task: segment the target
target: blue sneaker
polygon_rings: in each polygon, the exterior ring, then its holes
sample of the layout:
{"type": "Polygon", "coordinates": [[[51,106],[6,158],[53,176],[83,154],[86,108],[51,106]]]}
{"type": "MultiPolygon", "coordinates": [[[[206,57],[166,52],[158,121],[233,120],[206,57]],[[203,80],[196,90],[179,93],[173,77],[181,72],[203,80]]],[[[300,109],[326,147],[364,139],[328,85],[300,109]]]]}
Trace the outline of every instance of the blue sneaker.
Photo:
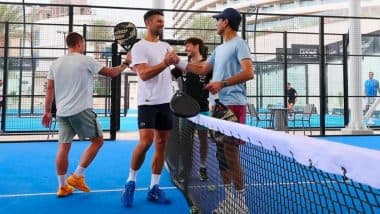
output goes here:
{"type": "Polygon", "coordinates": [[[146,198],[150,201],[161,204],[170,204],[171,202],[170,200],[166,198],[165,194],[160,188],[159,190],[159,186],[157,184],[153,186],[153,188],[148,190],[148,198],[146,198]]]}
{"type": "Polygon", "coordinates": [[[125,184],[125,189],[122,194],[121,199],[122,204],[126,207],[132,207],[134,195],[135,187],[135,181],[130,181],[125,184]]]}

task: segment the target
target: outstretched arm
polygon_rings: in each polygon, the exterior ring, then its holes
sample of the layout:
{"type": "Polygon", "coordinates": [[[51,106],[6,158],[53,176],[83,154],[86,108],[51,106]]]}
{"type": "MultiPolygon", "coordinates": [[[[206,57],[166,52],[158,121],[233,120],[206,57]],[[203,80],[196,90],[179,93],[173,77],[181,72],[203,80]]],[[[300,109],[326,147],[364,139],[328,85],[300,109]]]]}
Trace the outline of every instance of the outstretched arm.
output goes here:
{"type": "Polygon", "coordinates": [[[213,67],[213,65],[209,63],[205,62],[206,63],[188,63],[184,61],[180,61],[176,66],[176,68],[177,68],[184,72],[186,71],[201,75],[205,75],[211,71],[213,67]]]}
{"type": "Polygon", "coordinates": [[[42,118],[42,125],[45,127],[49,127],[52,120],[52,115],[51,111],[54,97],[54,80],[50,80],[50,78],[47,83],[47,86],[45,98],[45,110],[44,114],[42,118]]]}
{"type": "Polygon", "coordinates": [[[131,56],[130,52],[128,52],[125,60],[121,65],[113,67],[103,67],[99,72],[99,74],[110,77],[115,77],[117,76],[127,68],[131,63],[131,56]]]}

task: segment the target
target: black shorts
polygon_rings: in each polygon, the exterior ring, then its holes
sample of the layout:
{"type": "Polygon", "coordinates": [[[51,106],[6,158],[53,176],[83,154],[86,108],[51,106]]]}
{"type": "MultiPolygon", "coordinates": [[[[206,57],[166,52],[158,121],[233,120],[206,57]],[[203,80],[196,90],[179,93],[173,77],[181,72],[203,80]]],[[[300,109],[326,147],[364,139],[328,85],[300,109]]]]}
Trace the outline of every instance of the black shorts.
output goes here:
{"type": "Polygon", "coordinates": [[[167,130],[171,130],[172,128],[172,113],[170,109],[169,103],[164,103],[166,104],[150,105],[144,105],[138,106],[138,128],[141,129],[148,129],[167,130]]]}
{"type": "Polygon", "coordinates": [[[288,99],[288,103],[291,104],[295,104],[295,99],[288,99]]]}

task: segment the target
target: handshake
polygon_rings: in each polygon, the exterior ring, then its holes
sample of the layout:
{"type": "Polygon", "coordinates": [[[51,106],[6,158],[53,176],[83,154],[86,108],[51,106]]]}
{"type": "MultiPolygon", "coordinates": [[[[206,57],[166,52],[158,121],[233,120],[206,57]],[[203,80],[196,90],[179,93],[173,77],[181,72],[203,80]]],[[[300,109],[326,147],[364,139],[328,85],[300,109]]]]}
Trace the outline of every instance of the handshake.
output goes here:
{"type": "Polygon", "coordinates": [[[187,61],[182,60],[182,62],[174,50],[172,50],[167,52],[163,61],[164,62],[166,66],[172,65],[177,66],[175,67],[179,69],[183,72],[186,72],[187,66],[188,65],[187,61]]]}
{"type": "Polygon", "coordinates": [[[167,52],[163,61],[167,66],[171,65],[175,65],[179,63],[180,61],[180,59],[174,50],[172,50],[167,52]]]}

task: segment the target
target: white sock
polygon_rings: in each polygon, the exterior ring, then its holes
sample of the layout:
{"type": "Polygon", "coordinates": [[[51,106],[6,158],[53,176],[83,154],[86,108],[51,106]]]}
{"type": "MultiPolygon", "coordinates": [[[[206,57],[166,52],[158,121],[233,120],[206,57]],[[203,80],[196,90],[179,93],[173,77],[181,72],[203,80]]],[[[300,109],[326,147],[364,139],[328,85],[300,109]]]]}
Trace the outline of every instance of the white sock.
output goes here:
{"type": "Polygon", "coordinates": [[[206,164],[205,163],[201,163],[200,166],[200,168],[206,168],[206,164]]]}
{"type": "Polygon", "coordinates": [[[159,184],[160,178],[160,174],[152,174],[150,187],[151,189],[154,185],[159,184]]]}
{"type": "Polygon", "coordinates": [[[57,175],[59,187],[62,187],[67,185],[66,179],[66,175],[65,174],[63,175],[57,175]]]}
{"type": "Polygon", "coordinates": [[[82,167],[78,165],[78,166],[75,171],[74,174],[77,176],[83,176],[83,174],[86,169],[87,168],[82,167]]]}
{"type": "Polygon", "coordinates": [[[245,193],[245,189],[241,189],[243,190],[239,190],[235,191],[237,192],[237,197],[238,205],[243,208],[246,206],[246,200],[245,193]]]}
{"type": "Polygon", "coordinates": [[[225,199],[227,200],[231,200],[231,201],[235,200],[233,198],[234,193],[233,195],[233,185],[231,184],[225,184],[224,190],[225,194],[225,199]]]}
{"type": "Polygon", "coordinates": [[[129,174],[129,178],[128,176],[127,182],[130,181],[136,181],[137,174],[137,170],[130,169],[129,174]]]}

